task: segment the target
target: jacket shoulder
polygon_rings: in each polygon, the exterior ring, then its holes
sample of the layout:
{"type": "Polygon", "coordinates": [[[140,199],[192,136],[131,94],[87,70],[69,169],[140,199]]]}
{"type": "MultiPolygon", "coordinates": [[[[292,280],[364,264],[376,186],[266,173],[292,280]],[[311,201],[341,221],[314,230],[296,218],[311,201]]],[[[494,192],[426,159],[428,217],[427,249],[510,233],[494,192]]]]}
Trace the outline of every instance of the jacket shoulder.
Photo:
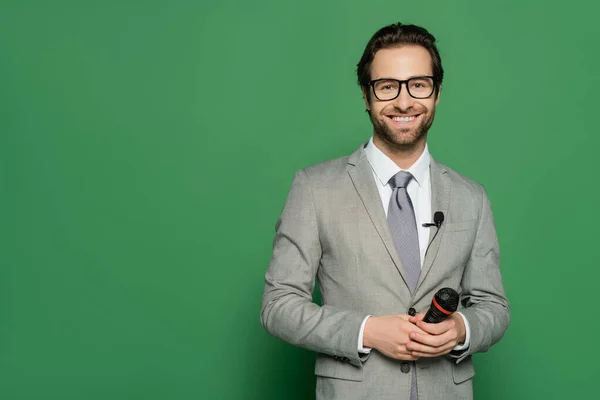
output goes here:
{"type": "Polygon", "coordinates": [[[312,181],[328,181],[332,179],[338,179],[347,173],[349,156],[345,156],[330,160],[308,166],[300,170],[312,181]]]}
{"type": "Polygon", "coordinates": [[[483,185],[478,182],[455,170],[445,165],[438,163],[441,168],[446,171],[452,183],[453,187],[460,188],[469,191],[478,193],[483,191],[483,185]]]}

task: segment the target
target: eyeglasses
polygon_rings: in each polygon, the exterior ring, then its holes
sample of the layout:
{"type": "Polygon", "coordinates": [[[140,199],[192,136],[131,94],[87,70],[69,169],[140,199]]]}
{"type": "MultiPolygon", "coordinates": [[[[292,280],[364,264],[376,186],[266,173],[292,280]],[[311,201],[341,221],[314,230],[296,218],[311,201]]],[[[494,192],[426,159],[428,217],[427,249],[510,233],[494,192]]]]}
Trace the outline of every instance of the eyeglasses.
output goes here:
{"type": "Polygon", "coordinates": [[[436,84],[436,78],[432,76],[422,76],[418,77],[414,77],[407,80],[400,80],[388,78],[379,79],[370,81],[369,83],[377,99],[381,101],[387,101],[392,100],[398,97],[400,93],[402,84],[405,83],[410,96],[417,99],[423,99],[428,98],[433,94],[436,84]]]}

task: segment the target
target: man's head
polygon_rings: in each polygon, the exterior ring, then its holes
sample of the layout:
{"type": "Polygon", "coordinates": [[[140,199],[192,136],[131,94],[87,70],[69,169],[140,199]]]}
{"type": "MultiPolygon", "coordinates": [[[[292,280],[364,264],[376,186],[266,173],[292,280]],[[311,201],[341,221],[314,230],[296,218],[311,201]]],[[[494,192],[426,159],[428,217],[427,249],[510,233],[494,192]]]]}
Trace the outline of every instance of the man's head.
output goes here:
{"type": "Polygon", "coordinates": [[[398,23],[381,28],[370,40],[357,67],[358,82],[362,89],[366,107],[374,127],[374,135],[389,146],[407,148],[425,142],[427,131],[433,122],[435,114],[435,107],[438,103],[443,75],[443,70],[439,53],[435,45],[435,38],[426,29],[413,25],[404,25],[398,23]]]}

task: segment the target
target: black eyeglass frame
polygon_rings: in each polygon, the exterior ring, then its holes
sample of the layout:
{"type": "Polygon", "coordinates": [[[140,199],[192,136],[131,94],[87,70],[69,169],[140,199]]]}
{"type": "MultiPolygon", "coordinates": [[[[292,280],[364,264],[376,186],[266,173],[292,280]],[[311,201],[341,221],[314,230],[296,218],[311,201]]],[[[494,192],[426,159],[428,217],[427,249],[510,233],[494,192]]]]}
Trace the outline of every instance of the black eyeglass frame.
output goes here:
{"type": "Polygon", "coordinates": [[[368,83],[375,97],[380,101],[390,101],[396,99],[400,95],[403,84],[406,84],[407,91],[409,95],[413,98],[418,99],[426,99],[431,97],[435,92],[437,88],[438,84],[438,79],[434,76],[416,76],[406,80],[400,80],[392,78],[381,78],[376,80],[372,80],[368,83]],[[417,97],[412,95],[408,86],[408,81],[416,79],[420,79],[422,78],[430,78],[433,82],[433,86],[431,94],[425,97],[417,97]],[[390,99],[383,100],[378,97],[375,90],[374,85],[380,81],[393,81],[398,82],[399,86],[398,92],[396,96],[390,99]]]}

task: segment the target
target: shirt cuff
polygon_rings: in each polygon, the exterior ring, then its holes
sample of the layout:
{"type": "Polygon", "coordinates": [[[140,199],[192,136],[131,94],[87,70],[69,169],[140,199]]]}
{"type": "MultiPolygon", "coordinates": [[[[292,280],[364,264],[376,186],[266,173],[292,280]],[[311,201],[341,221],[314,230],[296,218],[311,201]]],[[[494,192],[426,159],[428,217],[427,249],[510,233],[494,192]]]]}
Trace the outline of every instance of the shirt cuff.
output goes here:
{"type": "Polygon", "coordinates": [[[457,312],[462,318],[465,325],[465,329],[466,333],[465,337],[465,341],[462,345],[458,345],[453,348],[452,351],[462,351],[468,349],[470,345],[470,327],[468,321],[465,316],[461,313],[457,312]]]}
{"type": "Polygon", "coordinates": [[[363,347],[363,338],[364,330],[366,323],[368,319],[372,315],[368,315],[363,321],[361,325],[358,340],[358,352],[364,354],[369,354],[372,349],[363,347]]]}

